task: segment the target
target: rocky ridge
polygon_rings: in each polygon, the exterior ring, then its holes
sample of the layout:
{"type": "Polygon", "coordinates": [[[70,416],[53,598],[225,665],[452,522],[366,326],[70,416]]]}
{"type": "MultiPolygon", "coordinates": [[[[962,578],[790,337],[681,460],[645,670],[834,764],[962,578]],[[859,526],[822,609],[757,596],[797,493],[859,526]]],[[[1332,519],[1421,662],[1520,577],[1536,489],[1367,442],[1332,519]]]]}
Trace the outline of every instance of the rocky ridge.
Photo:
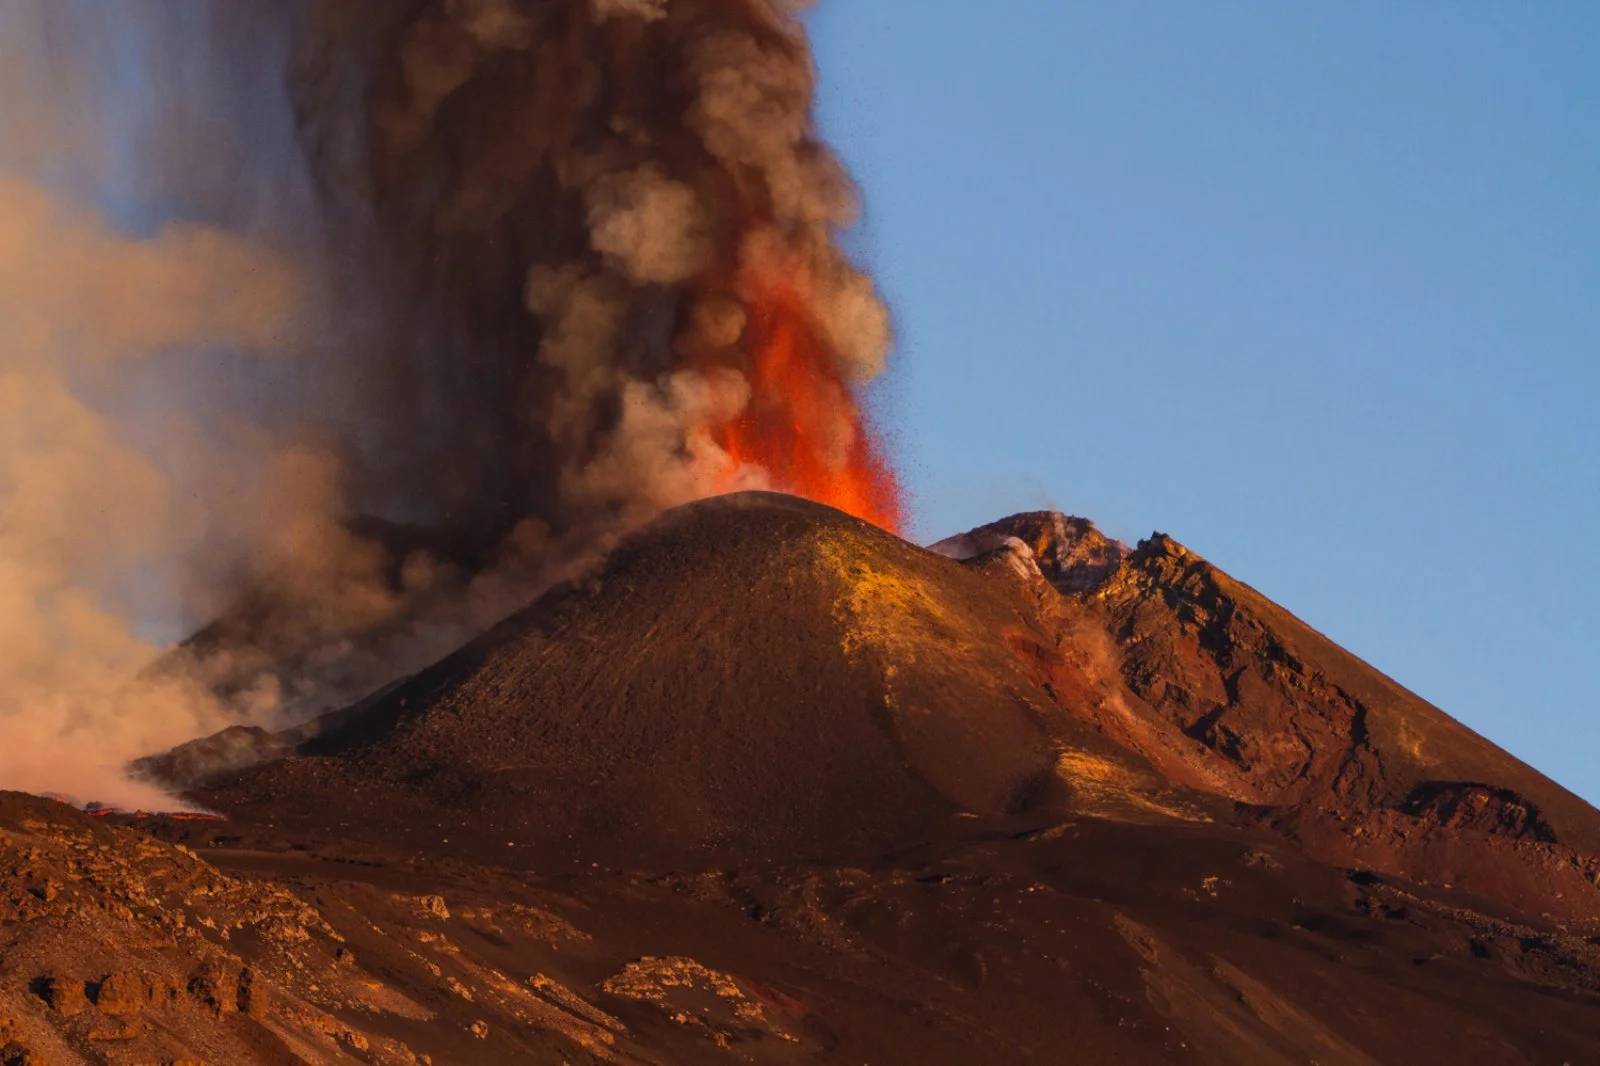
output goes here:
{"type": "Polygon", "coordinates": [[[46,800],[0,795],[0,1005],[5,1063],[712,1063],[1055,1062],[1063,1047],[1094,1063],[1582,1063],[1600,1043],[1600,924],[1595,857],[1598,813],[1163,535],[1130,548],[1065,515],[1022,514],[923,551],[821,507],[758,494],[691,506],[626,545],[603,570],[546,598],[439,665],[301,734],[263,744],[287,755],[254,767],[208,765],[205,743],[169,760],[227,820],[82,815],[46,800]]]}
{"type": "Polygon", "coordinates": [[[1056,655],[1111,689],[1090,702],[1062,700],[1174,780],[1236,803],[1240,813],[1295,838],[1315,857],[1417,879],[1466,886],[1510,906],[1586,920],[1600,913],[1600,815],[1582,800],[1478,736],[1165,535],[1153,536],[1106,569],[1104,539],[1083,520],[1024,514],[1000,523],[998,530],[1033,529],[1044,541],[1040,568],[1060,593],[1044,609],[1054,617],[1056,655]]]}

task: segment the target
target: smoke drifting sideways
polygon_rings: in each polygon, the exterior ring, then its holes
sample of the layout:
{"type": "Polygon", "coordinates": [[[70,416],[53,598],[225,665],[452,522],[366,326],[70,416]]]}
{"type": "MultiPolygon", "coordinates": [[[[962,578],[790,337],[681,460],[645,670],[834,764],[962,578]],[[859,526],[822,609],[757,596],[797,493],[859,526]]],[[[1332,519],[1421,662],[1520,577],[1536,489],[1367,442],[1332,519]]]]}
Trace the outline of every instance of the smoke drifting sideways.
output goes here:
{"type": "Polygon", "coordinates": [[[170,50],[184,27],[172,6],[138,0],[117,6],[66,0],[17,0],[0,12],[0,496],[0,786],[35,791],[53,790],[127,804],[157,802],[160,794],[124,779],[125,760],[233,721],[233,711],[188,671],[141,675],[162,652],[162,632],[224,605],[233,590],[204,580],[209,566],[239,581],[287,531],[327,513],[285,476],[257,495],[238,489],[294,462],[296,450],[231,417],[245,412],[234,396],[260,368],[265,409],[272,363],[305,354],[311,332],[310,280],[297,250],[270,232],[293,194],[287,181],[276,204],[263,184],[235,197],[228,182],[263,162],[245,137],[212,136],[207,128],[245,121],[245,99],[215,100],[216,113],[196,111],[193,91],[213,73],[170,50]]]}
{"type": "Polygon", "coordinates": [[[856,215],[855,191],[810,125],[814,74],[796,4],[762,0],[213,0],[202,6],[151,0],[13,0],[0,10],[0,711],[0,787],[59,792],[124,806],[173,807],[174,801],[126,773],[129,760],[237,723],[279,728],[351,702],[447,653],[556,582],[577,575],[621,536],[667,507],[717,493],[765,486],[810,495],[892,528],[900,519],[899,492],[856,397],[883,366],[892,338],[884,304],[835,241],[856,215]]]}

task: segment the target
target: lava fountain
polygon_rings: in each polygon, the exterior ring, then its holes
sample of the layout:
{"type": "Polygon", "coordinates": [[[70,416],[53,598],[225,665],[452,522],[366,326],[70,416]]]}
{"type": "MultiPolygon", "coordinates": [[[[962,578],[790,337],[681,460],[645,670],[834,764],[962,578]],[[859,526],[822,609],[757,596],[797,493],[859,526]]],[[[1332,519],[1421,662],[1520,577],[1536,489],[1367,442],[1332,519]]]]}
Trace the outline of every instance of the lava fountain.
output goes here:
{"type": "Polygon", "coordinates": [[[750,465],[765,471],[775,489],[820,502],[895,532],[900,529],[904,516],[898,482],[873,428],[833,351],[810,315],[809,277],[801,263],[785,263],[783,270],[764,265],[742,269],[737,288],[747,316],[744,349],[750,398],[745,410],[713,427],[710,435],[729,457],[729,474],[750,465]]]}

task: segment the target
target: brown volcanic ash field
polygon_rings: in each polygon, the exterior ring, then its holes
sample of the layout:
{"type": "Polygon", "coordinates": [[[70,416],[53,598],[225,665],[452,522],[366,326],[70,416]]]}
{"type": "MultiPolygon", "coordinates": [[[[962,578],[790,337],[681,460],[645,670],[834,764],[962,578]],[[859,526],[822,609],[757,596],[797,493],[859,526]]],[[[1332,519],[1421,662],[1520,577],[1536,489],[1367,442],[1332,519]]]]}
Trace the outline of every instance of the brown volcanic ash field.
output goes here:
{"type": "Polygon", "coordinates": [[[1021,515],[925,551],[829,508],[786,497],[748,494],[676,510],[626,544],[599,574],[549,595],[462,651],[343,715],[288,757],[200,782],[193,794],[228,817],[214,823],[116,815],[98,824],[63,806],[17,797],[0,800],[1,1017],[13,1046],[54,1062],[707,1063],[1587,1063],[1600,1043],[1600,813],[1465,729],[1163,535],[1129,550],[1058,514],[1021,515]]]}

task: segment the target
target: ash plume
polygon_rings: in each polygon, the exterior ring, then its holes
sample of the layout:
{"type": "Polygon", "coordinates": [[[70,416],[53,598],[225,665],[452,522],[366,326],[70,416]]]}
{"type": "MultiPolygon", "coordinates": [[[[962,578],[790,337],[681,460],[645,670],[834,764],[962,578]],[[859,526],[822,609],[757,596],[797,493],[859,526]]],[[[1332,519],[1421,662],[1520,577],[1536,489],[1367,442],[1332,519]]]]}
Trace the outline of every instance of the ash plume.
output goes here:
{"type": "MultiPolygon", "coordinates": [[[[827,351],[824,373],[843,385],[863,383],[882,369],[890,338],[888,315],[869,282],[840,251],[833,236],[856,217],[855,193],[845,173],[814,135],[810,114],[816,73],[792,7],[764,0],[676,0],[672,2],[448,0],[405,5],[379,0],[329,0],[320,9],[296,79],[297,95],[328,194],[372,220],[402,331],[377,348],[389,410],[417,412],[382,427],[387,476],[406,498],[448,507],[459,536],[481,549],[530,513],[562,526],[614,519],[740,485],[784,481],[781,472],[746,462],[723,430],[762,397],[752,377],[751,306],[775,278],[794,288],[795,318],[827,351]]],[[[853,401],[839,398],[846,417],[812,427],[834,474],[847,479],[859,421],[853,401]]],[[[893,521],[892,486],[885,486],[877,519],[893,521]]]]}
{"type": "Polygon", "coordinates": [[[900,518],[896,485],[857,402],[857,390],[883,369],[892,336],[883,302],[835,241],[857,214],[854,187],[811,125],[815,72],[795,3],[766,0],[223,0],[195,6],[147,0],[13,0],[0,22],[0,486],[0,680],[0,785],[138,805],[160,799],[120,772],[128,760],[236,722],[280,727],[352,701],[447,652],[605,551],[620,536],[666,507],[722,492],[767,486],[812,496],[892,528],[900,518]]]}

